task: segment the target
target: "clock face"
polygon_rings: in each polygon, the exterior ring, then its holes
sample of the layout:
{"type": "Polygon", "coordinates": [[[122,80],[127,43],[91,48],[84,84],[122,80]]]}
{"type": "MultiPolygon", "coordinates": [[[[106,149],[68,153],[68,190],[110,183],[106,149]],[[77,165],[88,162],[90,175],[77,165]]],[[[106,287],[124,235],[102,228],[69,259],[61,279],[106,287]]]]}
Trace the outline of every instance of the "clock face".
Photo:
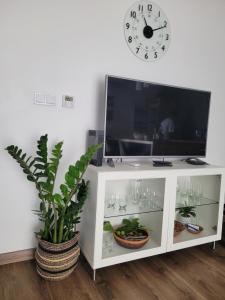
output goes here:
{"type": "Polygon", "coordinates": [[[163,56],[166,52],[169,46],[171,36],[169,23],[167,17],[158,5],[151,1],[146,0],[142,0],[133,4],[133,5],[128,11],[125,17],[124,24],[125,39],[130,49],[134,55],[146,62],[151,61],[155,61],[163,56]]]}

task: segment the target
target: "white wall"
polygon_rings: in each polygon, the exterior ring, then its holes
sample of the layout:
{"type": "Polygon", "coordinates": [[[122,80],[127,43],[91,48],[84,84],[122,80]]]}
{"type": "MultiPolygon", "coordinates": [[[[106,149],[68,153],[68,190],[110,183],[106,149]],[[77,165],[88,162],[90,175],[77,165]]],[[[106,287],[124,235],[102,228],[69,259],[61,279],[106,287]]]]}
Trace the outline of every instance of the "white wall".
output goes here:
{"type": "Polygon", "coordinates": [[[156,82],[208,90],[212,90],[212,102],[210,118],[209,137],[207,160],[212,163],[225,164],[224,118],[225,112],[224,90],[225,76],[225,37],[224,33],[225,23],[225,1],[221,0],[169,0],[155,0],[165,11],[170,21],[172,29],[172,42],[168,52],[159,62],[147,63],[135,58],[126,45],[123,34],[123,17],[133,0],[114,1],[104,0],[62,0],[0,0],[0,148],[0,253],[30,248],[34,246],[35,240],[33,232],[39,223],[31,211],[38,202],[36,194],[32,184],[26,181],[22,172],[12,159],[6,153],[3,148],[12,143],[21,145],[28,152],[35,152],[35,142],[42,133],[49,133],[50,145],[57,140],[63,139],[65,143],[61,171],[64,171],[68,164],[75,161],[84,150],[87,128],[102,128],[104,109],[104,77],[105,73],[156,82]],[[56,108],[33,106],[32,93],[38,91],[55,95],[59,104],[56,108]],[[77,101],[74,110],[60,108],[61,96],[66,93],[74,95],[77,101]]]}

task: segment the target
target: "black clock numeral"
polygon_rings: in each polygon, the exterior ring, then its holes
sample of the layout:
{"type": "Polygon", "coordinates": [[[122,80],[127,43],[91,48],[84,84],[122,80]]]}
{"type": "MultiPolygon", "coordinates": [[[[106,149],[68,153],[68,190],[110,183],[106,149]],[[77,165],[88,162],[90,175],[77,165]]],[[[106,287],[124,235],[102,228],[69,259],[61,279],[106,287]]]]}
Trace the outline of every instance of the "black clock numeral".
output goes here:
{"type": "Polygon", "coordinates": [[[139,52],[140,48],[141,47],[137,47],[136,50],[136,54],[139,52]]]}
{"type": "Polygon", "coordinates": [[[166,40],[169,40],[169,34],[166,34],[166,40]]]}
{"type": "Polygon", "coordinates": [[[136,11],[131,11],[131,17],[136,18],[136,11]]]}
{"type": "Polygon", "coordinates": [[[165,50],[165,46],[164,44],[161,48],[164,52],[165,50]]]}
{"type": "Polygon", "coordinates": [[[141,12],[143,12],[143,5],[139,5],[138,10],[141,12]]]}
{"type": "Polygon", "coordinates": [[[168,26],[167,25],[167,21],[165,19],[164,23],[164,27],[168,26]]]}
{"type": "Polygon", "coordinates": [[[130,24],[128,23],[126,23],[126,29],[129,29],[130,28],[130,24]]]}
{"type": "Polygon", "coordinates": [[[130,35],[128,38],[128,42],[131,43],[132,43],[132,37],[130,35]]]}
{"type": "Polygon", "coordinates": [[[158,53],[156,51],[154,54],[154,58],[157,58],[158,57],[158,53]]]}
{"type": "Polygon", "coordinates": [[[159,18],[161,16],[161,12],[159,10],[158,15],[159,18]]]}
{"type": "Polygon", "coordinates": [[[145,54],[145,59],[148,59],[148,53],[145,54]]]}
{"type": "Polygon", "coordinates": [[[152,11],[152,4],[148,4],[147,9],[148,11],[152,11]]]}

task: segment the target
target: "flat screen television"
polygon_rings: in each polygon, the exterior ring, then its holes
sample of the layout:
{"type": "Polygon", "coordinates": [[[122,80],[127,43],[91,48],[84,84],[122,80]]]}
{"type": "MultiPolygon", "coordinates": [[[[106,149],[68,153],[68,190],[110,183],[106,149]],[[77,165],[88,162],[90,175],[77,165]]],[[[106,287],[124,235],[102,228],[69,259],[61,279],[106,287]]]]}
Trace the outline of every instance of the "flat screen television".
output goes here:
{"type": "Polygon", "coordinates": [[[206,150],[209,110],[211,93],[207,91],[165,85],[148,82],[117,77],[106,75],[106,98],[105,117],[104,140],[104,157],[108,158],[131,157],[205,157],[206,150]]]}

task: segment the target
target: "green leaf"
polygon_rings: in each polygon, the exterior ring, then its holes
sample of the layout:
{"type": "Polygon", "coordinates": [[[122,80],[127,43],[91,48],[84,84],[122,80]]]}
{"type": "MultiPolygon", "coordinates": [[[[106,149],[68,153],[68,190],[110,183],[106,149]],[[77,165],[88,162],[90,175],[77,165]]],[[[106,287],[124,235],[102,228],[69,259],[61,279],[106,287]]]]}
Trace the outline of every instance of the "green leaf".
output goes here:
{"type": "Polygon", "coordinates": [[[26,156],[26,153],[24,153],[21,157],[22,160],[24,160],[26,156]]]}
{"type": "Polygon", "coordinates": [[[111,232],[113,232],[113,227],[109,221],[105,221],[107,222],[104,222],[104,226],[103,227],[104,231],[111,232]]]}
{"type": "Polygon", "coordinates": [[[35,178],[34,180],[33,176],[29,175],[28,174],[27,178],[29,181],[34,182],[35,182],[35,178]]]}
{"type": "Polygon", "coordinates": [[[31,161],[29,165],[29,168],[31,168],[35,162],[35,159],[31,161]]]}
{"type": "Polygon", "coordinates": [[[65,197],[67,197],[68,193],[69,193],[68,190],[67,186],[63,184],[61,184],[60,187],[60,189],[62,193],[64,196],[65,197]]]}
{"type": "Polygon", "coordinates": [[[74,178],[71,177],[68,172],[67,172],[65,176],[65,180],[67,185],[68,185],[68,187],[72,189],[75,185],[75,181],[74,178]]]}
{"type": "Polygon", "coordinates": [[[17,153],[18,158],[22,152],[22,149],[19,149],[17,153]]]}
{"type": "Polygon", "coordinates": [[[42,158],[40,157],[36,157],[35,160],[37,162],[42,162],[43,163],[44,162],[42,158]]]}
{"type": "Polygon", "coordinates": [[[131,221],[128,219],[123,219],[122,223],[126,225],[130,225],[131,221]]]}
{"type": "Polygon", "coordinates": [[[30,171],[24,168],[23,171],[25,174],[30,174],[30,171]]]}
{"type": "Polygon", "coordinates": [[[57,169],[58,168],[54,165],[50,164],[48,168],[48,170],[54,173],[56,173],[57,169]]]}
{"type": "Polygon", "coordinates": [[[37,178],[46,177],[46,174],[43,172],[38,172],[36,173],[35,174],[35,175],[37,178]]]}
{"type": "Polygon", "coordinates": [[[34,167],[41,170],[45,170],[45,166],[41,164],[35,164],[34,167]]]}
{"type": "Polygon", "coordinates": [[[52,184],[51,184],[47,182],[42,182],[41,185],[44,190],[48,192],[51,192],[52,188],[52,184]]]}
{"type": "Polygon", "coordinates": [[[69,168],[69,172],[68,172],[71,177],[75,178],[78,172],[77,168],[74,166],[70,165],[69,168]]]}
{"type": "Polygon", "coordinates": [[[64,204],[63,200],[61,196],[61,195],[56,193],[56,194],[53,195],[54,202],[58,205],[63,206],[64,204]]]}

